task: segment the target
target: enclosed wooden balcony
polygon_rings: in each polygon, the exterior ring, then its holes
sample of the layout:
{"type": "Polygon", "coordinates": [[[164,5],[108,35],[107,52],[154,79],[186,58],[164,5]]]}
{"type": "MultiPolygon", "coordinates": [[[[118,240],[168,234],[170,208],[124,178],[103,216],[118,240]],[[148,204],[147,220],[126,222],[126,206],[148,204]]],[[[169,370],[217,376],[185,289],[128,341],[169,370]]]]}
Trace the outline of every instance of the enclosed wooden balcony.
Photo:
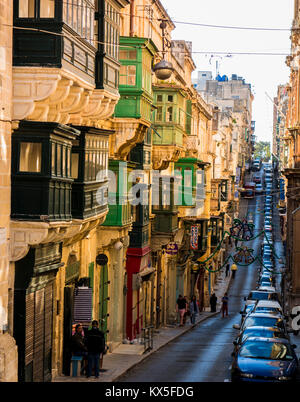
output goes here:
{"type": "Polygon", "coordinates": [[[108,2],[100,0],[83,0],[79,3],[69,0],[14,0],[13,62],[13,119],[20,120],[44,121],[97,127],[101,121],[111,116],[119,99],[118,86],[120,65],[118,44],[119,34],[119,13],[121,8],[129,4],[129,0],[117,0],[113,5],[108,2]]]}

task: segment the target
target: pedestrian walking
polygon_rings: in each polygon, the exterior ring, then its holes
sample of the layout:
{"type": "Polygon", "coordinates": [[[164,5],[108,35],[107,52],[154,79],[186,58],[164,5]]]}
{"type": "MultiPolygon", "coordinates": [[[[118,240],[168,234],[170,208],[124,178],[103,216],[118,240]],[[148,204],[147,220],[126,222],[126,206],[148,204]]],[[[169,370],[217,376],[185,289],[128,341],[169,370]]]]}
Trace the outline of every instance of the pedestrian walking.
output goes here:
{"type": "Polygon", "coordinates": [[[84,335],[83,328],[81,324],[77,324],[75,328],[75,332],[73,336],[71,338],[71,351],[73,356],[82,356],[83,358],[83,362],[80,373],[82,374],[86,371],[87,355],[87,348],[84,341],[84,335]]]}
{"type": "Polygon", "coordinates": [[[176,312],[179,313],[180,317],[180,322],[179,326],[183,326],[184,324],[184,316],[187,311],[187,302],[185,298],[181,295],[180,294],[177,300],[176,308],[176,312]]]}
{"type": "Polygon", "coordinates": [[[235,277],[235,275],[237,270],[237,266],[234,262],[231,266],[232,276],[233,280],[235,277]]]}
{"type": "Polygon", "coordinates": [[[216,296],[214,292],[210,297],[210,300],[211,312],[216,312],[217,297],[216,296]]]}
{"type": "Polygon", "coordinates": [[[94,320],[92,323],[92,328],[87,332],[86,341],[87,348],[88,352],[88,364],[87,377],[91,377],[93,366],[95,370],[95,377],[97,378],[99,377],[100,363],[100,356],[104,353],[105,349],[105,337],[103,332],[99,330],[98,325],[98,321],[94,320]]]}
{"type": "Polygon", "coordinates": [[[183,320],[183,325],[187,324],[186,323],[186,320],[189,315],[190,317],[189,304],[189,300],[186,295],[185,297],[184,295],[184,298],[186,302],[186,312],[184,313],[183,320]]]}
{"type": "Polygon", "coordinates": [[[230,266],[229,262],[226,266],[225,274],[226,278],[229,274],[230,266]]]}
{"type": "Polygon", "coordinates": [[[222,314],[223,319],[226,312],[226,316],[228,316],[228,303],[229,299],[227,293],[228,292],[226,292],[223,297],[222,300],[222,306],[221,308],[222,314]]]}
{"type": "Polygon", "coordinates": [[[191,324],[195,324],[195,322],[196,318],[199,313],[198,302],[197,304],[196,296],[193,296],[189,304],[190,316],[191,324]]]}

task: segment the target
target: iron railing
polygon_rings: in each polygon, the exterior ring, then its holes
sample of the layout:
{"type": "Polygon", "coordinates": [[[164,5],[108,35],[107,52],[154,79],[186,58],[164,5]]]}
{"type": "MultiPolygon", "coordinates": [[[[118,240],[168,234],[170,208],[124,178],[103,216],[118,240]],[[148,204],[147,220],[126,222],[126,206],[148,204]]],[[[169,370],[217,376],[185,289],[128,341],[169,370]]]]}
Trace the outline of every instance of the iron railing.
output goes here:
{"type": "Polygon", "coordinates": [[[146,352],[153,349],[153,338],[154,326],[147,326],[149,327],[142,328],[142,339],[144,346],[144,352],[146,352]]]}

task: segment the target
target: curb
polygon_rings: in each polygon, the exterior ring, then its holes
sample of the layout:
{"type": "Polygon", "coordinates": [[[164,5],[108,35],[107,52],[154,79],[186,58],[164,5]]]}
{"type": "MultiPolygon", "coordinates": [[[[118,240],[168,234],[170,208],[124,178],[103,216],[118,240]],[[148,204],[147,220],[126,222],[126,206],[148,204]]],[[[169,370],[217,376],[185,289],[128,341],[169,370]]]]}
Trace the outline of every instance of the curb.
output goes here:
{"type": "MultiPolygon", "coordinates": [[[[206,316],[201,319],[190,327],[186,328],[185,330],[171,338],[165,343],[161,345],[144,355],[142,355],[141,359],[126,369],[125,369],[123,373],[119,374],[114,378],[112,378],[110,382],[117,382],[119,378],[123,376],[128,372],[138,365],[154,353],[156,352],[181,336],[187,333],[197,326],[201,324],[203,322],[212,317],[214,317],[221,313],[218,310],[217,312],[211,313],[211,315],[206,316]]],[[[228,291],[232,282],[232,278],[231,276],[228,282],[227,286],[226,291],[228,291]]]]}

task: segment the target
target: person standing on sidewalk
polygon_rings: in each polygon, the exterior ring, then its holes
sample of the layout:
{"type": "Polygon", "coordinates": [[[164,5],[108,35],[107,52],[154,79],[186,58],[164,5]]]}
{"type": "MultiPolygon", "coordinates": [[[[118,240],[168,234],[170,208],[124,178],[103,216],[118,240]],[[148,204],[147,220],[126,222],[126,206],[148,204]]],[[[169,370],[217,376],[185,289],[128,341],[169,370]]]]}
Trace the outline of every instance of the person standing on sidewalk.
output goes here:
{"type": "Polygon", "coordinates": [[[80,374],[81,372],[81,376],[86,371],[87,361],[87,348],[84,342],[84,333],[83,328],[81,324],[77,324],[75,328],[75,333],[71,338],[71,351],[73,356],[82,356],[83,358],[81,369],[80,374]]]}
{"type": "Polygon", "coordinates": [[[177,300],[176,310],[177,314],[179,311],[180,318],[180,322],[179,326],[183,326],[184,315],[187,311],[187,302],[183,296],[181,295],[180,294],[177,300]]]}
{"type": "Polygon", "coordinates": [[[237,266],[234,262],[231,266],[232,276],[233,280],[235,277],[235,275],[237,270],[237,266]]]}
{"type": "Polygon", "coordinates": [[[216,297],[215,293],[213,293],[210,298],[211,313],[212,312],[216,312],[217,297],[216,297]]]}
{"type": "Polygon", "coordinates": [[[228,316],[228,303],[229,299],[227,293],[228,292],[226,292],[223,297],[222,300],[222,306],[221,308],[222,314],[223,319],[226,312],[226,316],[228,316]]]}
{"type": "Polygon", "coordinates": [[[229,275],[230,265],[228,262],[226,266],[225,276],[227,277],[229,275]]]}
{"type": "Polygon", "coordinates": [[[195,324],[196,316],[198,315],[199,311],[198,305],[197,303],[196,296],[193,296],[190,302],[189,306],[190,312],[190,316],[191,324],[195,324]]]}
{"type": "Polygon", "coordinates": [[[93,365],[95,368],[95,377],[98,378],[99,376],[99,368],[100,356],[105,350],[105,337],[103,332],[99,330],[98,325],[98,321],[94,320],[92,323],[92,328],[87,332],[86,343],[88,351],[88,364],[87,377],[91,376],[93,365]]]}

